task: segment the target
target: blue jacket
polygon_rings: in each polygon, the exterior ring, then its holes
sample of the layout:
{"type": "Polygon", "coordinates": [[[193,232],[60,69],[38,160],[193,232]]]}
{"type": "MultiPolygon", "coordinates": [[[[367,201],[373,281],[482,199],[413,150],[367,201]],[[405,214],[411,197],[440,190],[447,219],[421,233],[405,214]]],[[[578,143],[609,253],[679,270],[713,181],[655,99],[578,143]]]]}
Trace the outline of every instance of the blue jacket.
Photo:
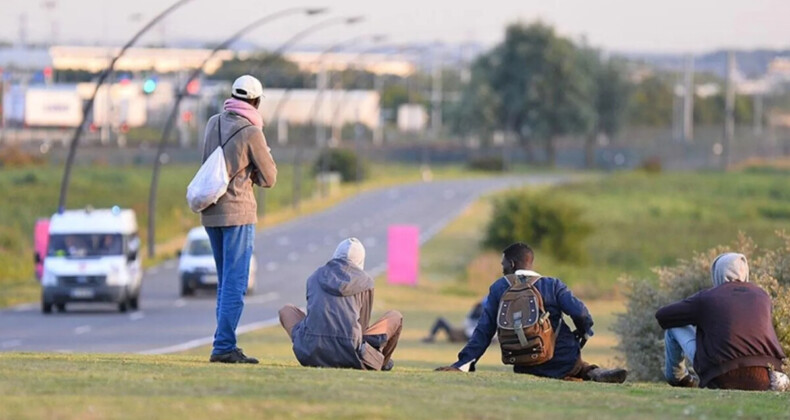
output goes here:
{"type": "MultiPolygon", "coordinates": [[[[559,378],[566,377],[580,357],[580,347],[571,330],[561,319],[563,313],[569,315],[576,327],[590,336],[594,335],[592,329],[593,323],[592,317],[583,302],[576,298],[563,282],[558,279],[549,277],[542,277],[534,284],[543,297],[544,307],[549,313],[550,320],[555,331],[559,328],[553,358],[540,365],[528,367],[514,367],[515,373],[526,373],[544,377],[559,378]]],[[[503,276],[492,284],[484,303],[484,312],[472,336],[467,344],[458,355],[458,362],[452,365],[458,368],[471,361],[478,361],[484,354],[497,330],[496,316],[501,297],[509,287],[508,281],[503,276]]],[[[474,371],[476,365],[472,363],[469,371],[474,371]]]]}

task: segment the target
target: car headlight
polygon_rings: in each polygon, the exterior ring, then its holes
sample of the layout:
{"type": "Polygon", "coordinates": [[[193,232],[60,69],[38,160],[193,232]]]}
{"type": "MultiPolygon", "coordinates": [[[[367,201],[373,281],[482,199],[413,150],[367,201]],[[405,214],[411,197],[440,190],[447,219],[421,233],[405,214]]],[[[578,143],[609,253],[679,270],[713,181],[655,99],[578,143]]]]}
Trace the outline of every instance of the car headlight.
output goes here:
{"type": "Polygon", "coordinates": [[[116,286],[125,284],[125,276],[123,276],[121,272],[111,272],[107,274],[106,279],[106,283],[107,285],[116,286]]]}
{"type": "Polygon", "coordinates": [[[57,284],[57,276],[53,273],[49,271],[44,271],[42,275],[41,285],[44,286],[56,286],[57,284]]]}

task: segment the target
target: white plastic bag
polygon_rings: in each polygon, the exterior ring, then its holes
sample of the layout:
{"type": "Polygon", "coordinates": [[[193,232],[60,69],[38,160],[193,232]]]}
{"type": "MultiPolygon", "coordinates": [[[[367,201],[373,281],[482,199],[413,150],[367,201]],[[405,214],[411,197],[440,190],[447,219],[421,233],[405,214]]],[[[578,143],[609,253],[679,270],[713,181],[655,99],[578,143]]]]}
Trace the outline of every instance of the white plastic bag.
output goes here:
{"type": "Polygon", "coordinates": [[[230,180],[222,147],[218,146],[202,165],[188,186],[187,191],[187,199],[190,209],[197,214],[215,203],[226,193],[230,180]]]}

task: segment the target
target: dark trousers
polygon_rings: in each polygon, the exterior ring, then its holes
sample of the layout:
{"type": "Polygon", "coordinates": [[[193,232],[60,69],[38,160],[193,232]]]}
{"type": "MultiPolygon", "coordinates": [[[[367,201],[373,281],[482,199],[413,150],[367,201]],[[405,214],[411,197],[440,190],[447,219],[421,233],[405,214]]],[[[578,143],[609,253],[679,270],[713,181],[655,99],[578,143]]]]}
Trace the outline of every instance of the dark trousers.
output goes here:
{"type": "Polygon", "coordinates": [[[455,328],[444,318],[440,317],[437,320],[431,330],[429,337],[432,339],[441,331],[443,331],[447,334],[449,341],[454,343],[459,342],[466,342],[468,338],[463,328],[455,328]]]}

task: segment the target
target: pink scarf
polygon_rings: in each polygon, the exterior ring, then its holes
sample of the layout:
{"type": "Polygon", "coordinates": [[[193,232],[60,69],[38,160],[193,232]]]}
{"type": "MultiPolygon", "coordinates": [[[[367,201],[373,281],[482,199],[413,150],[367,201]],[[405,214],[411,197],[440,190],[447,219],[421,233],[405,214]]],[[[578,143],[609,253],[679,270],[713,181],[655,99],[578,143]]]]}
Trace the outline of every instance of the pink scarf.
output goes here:
{"type": "Polygon", "coordinates": [[[224,103],[224,110],[235,113],[249,120],[254,125],[259,128],[263,128],[263,120],[259,111],[247,102],[234,98],[229,98],[224,103]]]}

